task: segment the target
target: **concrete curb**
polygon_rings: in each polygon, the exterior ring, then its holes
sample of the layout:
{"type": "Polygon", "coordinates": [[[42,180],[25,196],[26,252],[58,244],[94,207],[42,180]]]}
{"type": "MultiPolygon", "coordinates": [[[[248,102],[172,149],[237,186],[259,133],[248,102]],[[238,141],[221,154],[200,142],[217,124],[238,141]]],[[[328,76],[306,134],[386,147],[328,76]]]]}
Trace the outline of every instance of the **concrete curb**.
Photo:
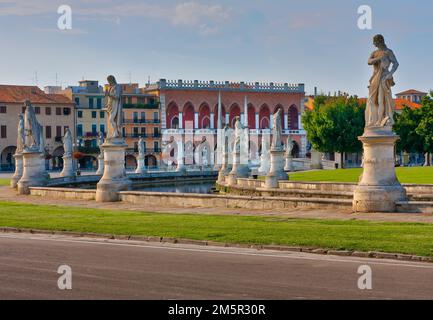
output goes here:
{"type": "Polygon", "coordinates": [[[397,253],[389,253],[373,251],[366,252],[342,250],[334,250],[321,248],[301,247],[295,247],[276,245],[255,245],[243,244],[225,243],[212,241],[196,240],[189,239],[149,236],[129,236],[121,235],[99,234],[83,232],[60,231],[56,231],[32,229],[5,227],[0,227],[0,233],[17,233],[55,235],[63,235],[75,237],[85,237],[98,239],[121,240],[137,241],[161,243],[180,244],[234,248],[244,248],[260,250],[269,250],[287,252],[301,252],[314,254],[353,257],[397,260],[400,261],[407,261],[426,262],[433,263],[433,258],[429,257],[397,253]]]}

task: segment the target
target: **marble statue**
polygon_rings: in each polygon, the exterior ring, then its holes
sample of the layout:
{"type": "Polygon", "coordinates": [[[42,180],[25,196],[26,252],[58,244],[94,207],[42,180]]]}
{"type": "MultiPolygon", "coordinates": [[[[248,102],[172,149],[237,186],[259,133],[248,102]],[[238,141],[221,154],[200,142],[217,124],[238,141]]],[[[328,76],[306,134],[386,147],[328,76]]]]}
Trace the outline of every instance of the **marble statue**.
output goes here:
{"type": "Polygon", "coordinates": [[[71,157],[73,152],[73,144],[71,131],[68,129],[67,129],[63,138],[64,157],[71,157]]]}
{"type": "Polygon", "coordinates": [[[242,125],[241,120],[239,116],[238,115],[235,119],[235,136],[234,149],[233,147],[234,152],[240,152],[242,139],[243,129],[244,129],[242,125]]]}
{"type": "Polygon", "coordinates": [[[373,74],[370,80],[369,95],[365,114],[366,122],[366,127],[390,127],[394,124],[393,115],[394,109],[395,107],[391,89],[395,84],[393,77],[399,66],[399,64],[392,50],[386,47],[384,36],[380,35],[376,35],[373,40],[374,45],[379,49],[372,53],[368,61],[368,64],[373,66],[373,74]]]}
{"type": "Polygon", "coordinates": [[[104,134],[103,132],[99,132],[98,137],[98,147],[100,147],[104,144],[105,140],[104,138],[104,134]]]}
{"type": "Polygon", "coordinates": [[[107,101],[106,110],[108,114],[107,135],[107,139],[112,139],[121,138],[122,136],[122,88],[116,81],[114,76],[110,75],[107,79],[109,86],[107,92],[106,91],[107,101]]]}
{"type": "Polygon", "coordinates": [[[272,143],[271,148],[274,150],[282,150],[282,109],[278,109],[276,113],[274,114],[273,118],[272,139],[272,143]]]}
{"type": "Polygon", "coordinates": [[[143,138],[141,137],[139,140],[138,145],[138,149],[139,157],[143,157],[144,159],[145,153],[145,142],[143,138]]]}
{"type": "Polygon", "coordinates": [[[25,135],[24,118],[22,114],[20,114],[19,117],[18,129],[17,142],[17,146],[16,153],[22,153],[25,143],[25,135]]]}
{"type": "Polygon", "coordinates": [[[206,146],[204,146],[202,152],[202,165],[204,166],[208,166],[208,150],[206,146]]]}
{"type": "Polygon", "coordinates": [[[29,100],[28,99],[25,103],[26,110],[24,116],[24,126],[25,138],[24,149],[28,151],[33,151],[40,152],[44,150],[43,135],[41,126],[37,120],[34,109],[29,100]]]}
{"type": "Polygon", "coordinates": [[[286,152],[288,156],[293,156],[292,154],[294,146],[293,145],[293,141],[291,135],[289,135],[287,139],[287,145],[286,152]]]}

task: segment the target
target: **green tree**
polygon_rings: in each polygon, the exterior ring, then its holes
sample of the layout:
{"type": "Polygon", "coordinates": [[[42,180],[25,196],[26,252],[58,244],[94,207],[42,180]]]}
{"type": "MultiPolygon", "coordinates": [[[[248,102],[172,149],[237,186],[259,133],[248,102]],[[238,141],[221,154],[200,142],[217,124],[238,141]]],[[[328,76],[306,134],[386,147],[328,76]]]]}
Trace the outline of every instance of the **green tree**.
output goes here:
{"type": "Polygon", "coordinates": [[[428,96],[424,97],[422,103],[422,107],[419,109],[421,114],[419,124],[415,131],[421,137],[421,141],[423,145],[423,151],[428,154],[427,162],[430,166],[430,155],[433,151],[433,90],[428,96]]]}
{"type": "Polygon", "coordinates": [[[315,101],[313,110],[305,112],[302,119],[303,125],[307,132],[307,137],[312,145],[317,151],[329,153],[337,152],[341,154],[341,160],[342,166],[344,169],[344,154],[362,151],[362,144],[357,138],[363,134],[365,123],[365,105],[361,105],[357,97],[332,97],[318,96],[315,101]]]}
{"type": "Polygon", "coordinates": [[[400,137],[399,141],[397,143],[397,151],[400,152],[402,151],[410,153],[423,153],[424,149],[423,138],[417,133],[417,129],[420,123],[422,118],[422,114],[421,109],[412,109],[406,106],[402,110],[401,114],[395,113],[394,117],[395,121],[393,128],[394,132],[400,137]]]}

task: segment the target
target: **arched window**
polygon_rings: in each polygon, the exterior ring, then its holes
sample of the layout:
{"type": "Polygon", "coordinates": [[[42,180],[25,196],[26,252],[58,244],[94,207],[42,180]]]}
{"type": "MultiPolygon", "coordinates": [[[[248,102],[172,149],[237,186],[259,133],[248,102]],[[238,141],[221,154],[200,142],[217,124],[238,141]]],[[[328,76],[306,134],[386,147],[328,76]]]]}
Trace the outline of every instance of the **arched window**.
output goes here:
{"type": "Polygon", "coordinates": [[[259,121],[260,129],[269,129],[270,127],[270,111],[269,107],[265,104],[260,108],[259,117],[259,121]]]}
{"type": "Polygon", "coordinates": [[[240,117],[241,112],[240,109],[239,105],[235,103],[235,104],[232,105],[230,109],[229,121],[232,128],[234,128],[235,120],[236,117],[240,117]]]}
{"type": "Polygon", "coordinates": [[[183,117],[183,128],[188,129],[194,129],[194,107],[191,103],[187,103],[184,108],[183,117]]]}
{"type": "Polygon", "coordinates": [[[208,104],[204,103],[200,106],[199,111],[199,128],[202,129],[206,129],[210,128],[210,108],[208,104]]]}
{"type": "MultiPolygon", "coordinates": [[[[214,128],[218,128],[218,105],[216,105],[214,109],[214,128]]],[[[224,129],[225,124],[225,120],[226,114],[225,106],[223,104],[222,107],[222,124],[224,129]]]]}
{"type": "Polygon", "coordinates": [[[168,105],[168,106],[166,114],[167,123],[166,124],[168,129],[177,129],[179,126],[179,109],[177,105],[173,102],[168,105]],[[172,121],[176,118],[177,118],[177,122],[172,121]],[[174,127],[173,124],[177,124],[177,127],[174,127]]]}
{"type": "Polygon", "coordinates": [[[299,114],[298,110],[296,106],[292,105],[289,109],[289,120],[288,118],[289,128],[291,130],[299,130],[299,121],[298,123],[299,114]]]}
{"type": "Polygon", "coordinates": [[[248,105],[248,127],[251,129],[256,129],[255,116],[255,108],[251,103],[249,104],[248,105]]]}

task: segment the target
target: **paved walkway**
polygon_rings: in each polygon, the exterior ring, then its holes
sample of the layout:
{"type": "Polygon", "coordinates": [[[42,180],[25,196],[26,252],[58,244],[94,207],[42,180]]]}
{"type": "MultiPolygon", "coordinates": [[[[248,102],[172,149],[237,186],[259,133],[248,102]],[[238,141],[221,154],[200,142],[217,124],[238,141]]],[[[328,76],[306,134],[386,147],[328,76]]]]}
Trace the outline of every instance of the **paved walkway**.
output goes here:
{"type": "Polygon", "coordinates": [[[322,210],[316,209],[300,209],[260,210],[209,208],[173,208],[175,207],[147,208],[142,206],[129,203],[118,202],[114,203],[98,203],[95,201],[72,200],[43,197],[17,195],[16,192],[8,187],[0,187],[0,201],[12,201],[32,204],[69,206],[85,208],[107,209],[112,210],[126,210],[178,214],[182,214],[186,213],[191,214],[226,215],[247,215],[270,216],[281,216],[293,218],[307,218],[322,219],[345,220],[367,220],[378,221],[401,222],[416,222],[433,223],[433,214],[410,214],[394,213],[390,214],[376,213],[353,213],[349,210],[337,209],[326,209],[322,210]]]}

